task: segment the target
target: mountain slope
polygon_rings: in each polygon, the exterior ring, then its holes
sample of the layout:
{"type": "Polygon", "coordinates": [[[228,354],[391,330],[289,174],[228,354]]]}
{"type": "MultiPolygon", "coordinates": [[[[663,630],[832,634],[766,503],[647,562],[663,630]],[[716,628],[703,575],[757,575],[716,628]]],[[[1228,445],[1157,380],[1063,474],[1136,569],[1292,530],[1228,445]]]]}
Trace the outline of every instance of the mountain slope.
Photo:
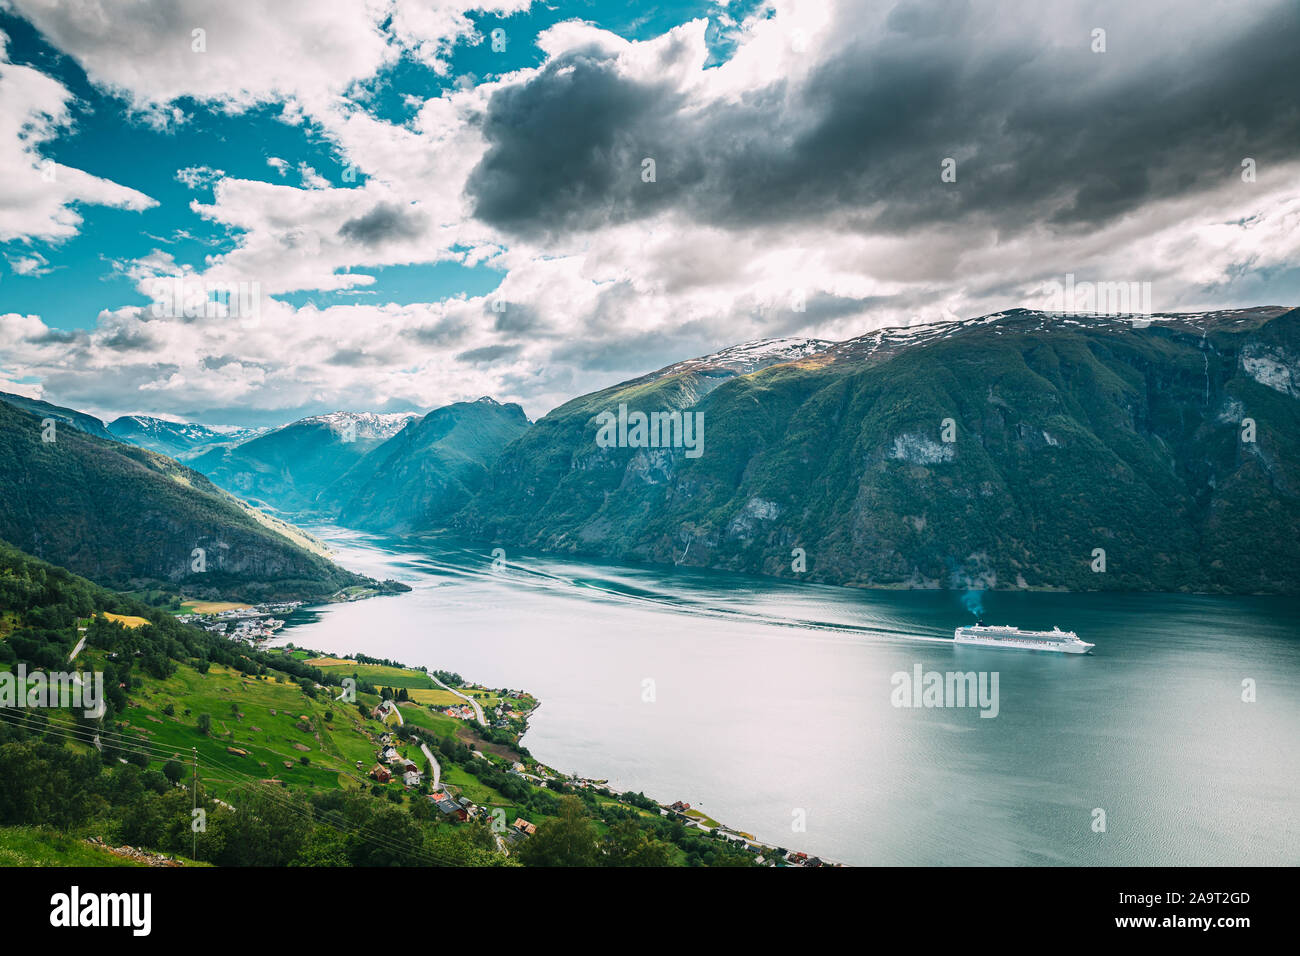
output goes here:
{"type": "Polygon", "coordinates": [[[174,422],[149,416],[131,415],[117,418],[107,426],[108,431],[116,438],[180,460],[211,445],[221,443],[234,444],[260,434],[257,429],[232,427],[222,428],[187,422],[174,422]]]}
{"type": "Polygon", "coordinates": [[[100,419],[80,411],[51,404],[43,401],[0,391],[0,400],[42,418],[54,418],[58,422],[68,424],[79,430],[105,440],[116,441],[116,436],[111,433],[100,419]]]}
{"type": "Polygon", "coordinates": [[[277,596],[327,597],[341,588],[369,581],[332,565],[323,547],[301,532],[245,506],[195,472],[163,456],[122,443],[105,441],[72,429],[59,430],[53,443],[42,441],[41,419],[0,401],[0,537],[23,550],[110,587],[131,588],[162,586],[196,596],[256,600],[277,596]]]}
{"type": "Polygon", "coordinates": [[[317,496],[365,456],[405,426],[414,415],[339,412],[299,420],[230,447],[215,447],[190,459],[187,463],[217,484],[254,503],[289,512],[305,512],[314,509],[317,496]]]}
{"type": "Polygon", "coordinates": [[[718,567],[860,586],[1043,587],[1277,592],[1300,588],[1300,408],[1300,310],[1266,309],[1155,318],[1149,323],[1018,310],[964,322],[876,332],[743,375],[700,359],[574,400],[544,417],[502,453],[484,489],[455,519],[456,528],[493,542],[615,558],[718,567]],[[683,448],[599,447],[597,415],[624,403],[633,411],[690,410],[704,415],[703,454],[690,458],[683,448]],[[806,572],[793,570],[795,548],[805,550],[806,572]],[[1246,418],[1255,420],[1255,441],[1242,441],[1246,418]],[[1105,572],[1093,571],[1097,548],[1105,551],[1105,572]]]}
{"type": "Polygon", "coordinates": [[[441,525],[481,487],[500,451],[529,427],[523,411],[517,404],[502,405],[487,397],[472,403],[463,402],[440,408],[407,425],[403,430],[370,452],[318,496],[317,507],[336,513],[340,522],[348,526],[377,531],[402,532],[441,525]]]}

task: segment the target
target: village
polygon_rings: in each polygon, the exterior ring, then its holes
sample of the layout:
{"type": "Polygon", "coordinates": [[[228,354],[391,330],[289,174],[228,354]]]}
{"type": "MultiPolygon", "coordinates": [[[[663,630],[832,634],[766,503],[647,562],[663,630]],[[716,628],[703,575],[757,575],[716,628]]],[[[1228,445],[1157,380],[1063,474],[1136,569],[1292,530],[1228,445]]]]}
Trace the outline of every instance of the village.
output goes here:
{"type": "Polygon", "coordinates": [[[249,606],[225,603],[203,602],[188,602],[183,606],[189,610],[175,616],[178,620],[250,646],[259,646],[269,640],[285,625],[286,621],[274,615],[289,615],[302,606],[302,601],[291,601],[261,604],[249,606]]]}

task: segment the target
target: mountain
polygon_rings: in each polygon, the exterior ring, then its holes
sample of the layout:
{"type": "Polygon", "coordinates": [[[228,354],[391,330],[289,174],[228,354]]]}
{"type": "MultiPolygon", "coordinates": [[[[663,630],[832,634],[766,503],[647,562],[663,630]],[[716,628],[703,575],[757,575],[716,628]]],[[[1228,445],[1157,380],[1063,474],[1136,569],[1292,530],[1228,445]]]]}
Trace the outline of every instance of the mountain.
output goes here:
{"type": "Polygon", "coordinates": [[[249,501],[287,512],[304,512],[313,510],[318,495],[368,454],[403,428],[415,415],[411,413],[387,414],[339,412],[302,419],[229,447],[215,447],[192,457],[187,463],[219,485],[249,501]]]}
{"type": "Polygon", "coordinates": [[[85,413],[23,396],[0,391],[0,400],[42,418],[53,418],[60,422],[68,424],[81,431],[105,440],[116,441],[116,437],[108,430],[100,419],[85,413]]]}
{"type": "Polygon", "coordinates": [[[107,426],[108,431],[116,438],[180,460],[193,455],[196,451],[217,444],[234,444],[260,434],[263,429],[228,426],[211,426],[195,423],[175,422],[148,416],[132,415],[117,418],[107,426]]]}
{"type": "Polygon", "coordinates": [[[58,429],[52,442],[43,440],[42,418],[0,401],[0,537],[24,551],[110,587],[125,589],[160,587],[198,597],[252,601],[284,596],[326,598],[343,588],[374,583],[333,565],[320,543],[285,523],[251,509],[194,471],[162,455],[115,441],[102,440],[74,429],[58,429]]]}
{"type": "Polygon", "coordinates": [[[320,494],[316,505],[335,514],[343,525],[377,531],[402,532],[440,526],[481,487],[501,450],[525,431],[529,424],[521,407],[515,404],[503,405],[486,396],[474,402],[463,402],[440,408],[413,422],[370,452],[320,494]]]}
{"type": "Polygon", "coordinates": [[[1015,310],[960,322],[877,331],[770,364],[760,358],[749,371],[730,357],[783,352],[777,343],[758,343],[678,365],[568,402],[536,422],[500,455],[482,491],[454,518],[455,529],[494,543],[611,558],[722,568],[845,585],[909,587],[1003,587],[1295,593],[1300,581],[1300,310],[1267,307],[1235,311],[1128,318],[1015,310]],[[596,440],[621,403],[628,414],[676,411],[703,414],[701,447],[604,447],[596,440]]]}

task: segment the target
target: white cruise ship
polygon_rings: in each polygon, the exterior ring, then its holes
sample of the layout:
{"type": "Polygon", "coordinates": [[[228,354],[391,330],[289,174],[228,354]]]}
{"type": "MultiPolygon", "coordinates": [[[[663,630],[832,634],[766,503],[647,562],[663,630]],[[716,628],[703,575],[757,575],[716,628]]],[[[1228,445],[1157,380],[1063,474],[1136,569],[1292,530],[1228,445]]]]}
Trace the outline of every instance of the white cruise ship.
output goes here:
{"type": "Polygon", "coordinates": [[[1056,627],[1049,631],[1029,631],[1006,625],[989,626],[980,621],[975,624],[957,628],[953,636],[956,643],[1080,654],[1088,653],[1095,645],[1080,640],[1073,631],[1062,631],[1056,627]]]}

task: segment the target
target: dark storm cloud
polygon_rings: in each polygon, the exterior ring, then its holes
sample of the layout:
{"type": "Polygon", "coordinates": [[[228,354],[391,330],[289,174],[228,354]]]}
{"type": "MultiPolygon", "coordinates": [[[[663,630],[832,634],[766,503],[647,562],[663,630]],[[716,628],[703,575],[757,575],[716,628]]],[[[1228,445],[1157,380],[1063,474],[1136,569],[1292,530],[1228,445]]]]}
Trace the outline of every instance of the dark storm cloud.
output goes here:
{"type": "Polygon", "coordinates": [[[417,238],[424,233],[425,222],[422,216],[412,208],[392,203],[380,203],[373,209],[359,217],[347,221],[339,228],[339,234],[342,238],[369,246],[375,246],[391,240],[407,240],[417,238]]]}
{"type": "Polygon", "coordinates": [[[141,329],[115,328],[111,333],[99,339],[96,345],[115,351],[135,351],[152,349],[157,344],[157,340],[148,331],[141,329]]]}
{"type": "Polygon", "coordinates": [[[484,313],[492,318],[494,329],[499,332],[517,333],[528,332],[537,327],[541,321],[538,311],[527,303],[493,300],[484,303],[484,313]]]}
{"type": "Polygon", "coordinates": [[[78,330],[63,330],[52,328],[48,328],[37,335],[25,339],[32,344],[43,345],[55,344],[60,345],[70,345],[79,339],[84,339],[86,335],[78,330]]]}
{"type": "Polygon", "coordinates": [[[840,25],[846,40],[795,90],[781,77],[759,90],[704,110],[683,109],[682,96],[666,84],[636,82],[590,51],[558,57],[525,84],[495,92],[481,123],[489,148],[467,185],[479,218],[520,235],[541,235],[635,220],[670,206],[701,222],[734,228],[763,224],[818,223],[864,231],[897,233],[935,223],[974,219],[1009,233],[1038,222],[1065,228],[1101,225],[1155,200],[1194,192],[1238,177],[1244,156],[1261,164],[1294,158],[1300,145],[1300,19],[1291,3],[1279,4],[1245,31],[1223,18],[1175,45],[1168,6],[1140,29],[1117,26],[1107,34],[1107,53],[1093,53],[1087,19],[1051,20],[1048,7],[992,8],[958,0],[929,0],[895,4],[881,33],[863,37],[850,18],[840,25]],[[941,161],[957,159],[957,183],[940,182],[941,161]],[[656,159],[657,183],[641,182],[641,160],[656,159]]]}
{"type": "Polygon", "coordinates": [[[512,359],[522,351],[522,345],[513,345],[499,344],[473,349],[460,353],[456,356],[457,360],[473,364],[489,364],[502,359],[512,359]]]}
{"type": "Polygon", "coordinates": [[[667,190],[641,189],[641,160],[650,155],[663,162],[663,148],[675,135],[671,119],[681,100],[666,84],[642,85],[619,76],[612,62],[597,59],[585,52],[554,59],[533,81],[494,93],[483,121],[483,133],[491,146],[466,184],[481,219],[525,234],[567,226],[593,225],[592,214],[599,208],[601,216],[616,220],[636,217],[668,198],[667,190]]]}
{"type": "Polygon", "coordinates": [[[446,346],[455,344],[465,337],[468,330],[465,322],[457,316],[446,316],[431,324],[402,329],[401,334],[404,338],[409,338],[422,345],[431,346],[446,346]]]}
{"type": "Polygon", "coordinates": [[[384,359],[373,354],[356,349],[343,349],[335,351],[326,361],[327,364],[335,366],[356,368],[365,367],[376,367],[386,364],[384,359]]]}

